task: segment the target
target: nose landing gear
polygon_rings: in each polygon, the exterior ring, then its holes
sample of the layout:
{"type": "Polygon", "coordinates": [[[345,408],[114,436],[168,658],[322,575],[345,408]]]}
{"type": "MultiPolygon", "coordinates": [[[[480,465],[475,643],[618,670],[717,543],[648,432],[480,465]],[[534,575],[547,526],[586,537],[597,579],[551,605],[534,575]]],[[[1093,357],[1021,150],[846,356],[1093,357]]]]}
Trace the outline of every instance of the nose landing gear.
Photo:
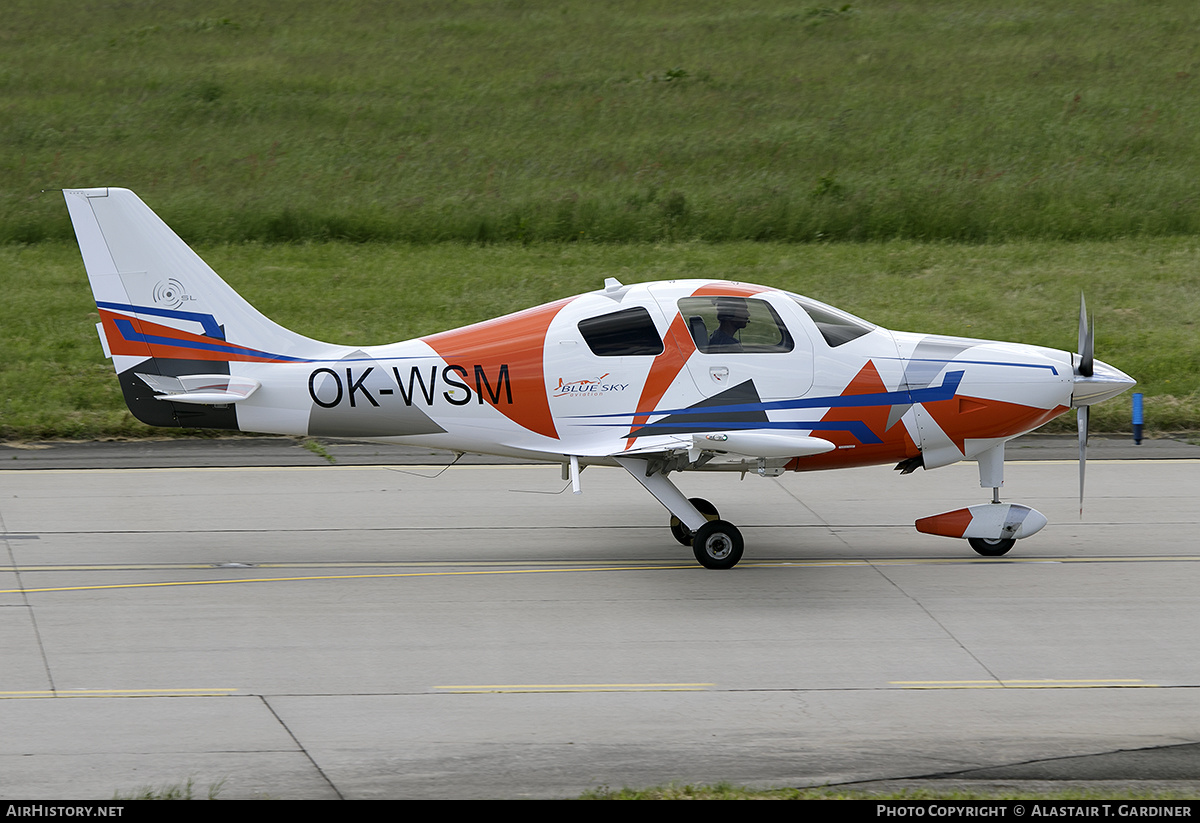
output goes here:
{"type": "Polygon", "coordinates": [[[971,548],[981,556],[996,557],[1005,555],[1014,545],[1016,540],[1033,535],[1047,524],[1047,519],[1038,511],[1020,504],[1002,503],[999,498],[999,490],[1003,483],[1003,459],[1004,443],[1002,442],[976,457],[979,467],[981,486],[993,488],[992,502],[920,519],[915,524],[919,532],[967,539],[971,548]]]}
{"type": "Polygon", "coordinates": [[[1005,555],[1015,544],[1015,539],[968,538],[968,542],[972,549],[981,556],[990,557],[997,557],[1005,555]]]}

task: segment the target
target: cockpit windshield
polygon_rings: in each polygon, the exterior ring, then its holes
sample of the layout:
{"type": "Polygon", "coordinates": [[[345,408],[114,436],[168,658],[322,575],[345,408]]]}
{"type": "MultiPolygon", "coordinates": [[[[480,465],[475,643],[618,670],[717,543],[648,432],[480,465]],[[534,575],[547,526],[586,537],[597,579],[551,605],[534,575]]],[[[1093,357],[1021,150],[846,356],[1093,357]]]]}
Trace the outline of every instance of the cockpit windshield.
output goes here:
{"type": "Polygon", "coordinates": [[[785,293],[809,315],[830,347],[837,347],[871,332],[877,326],[841,310],[815,300],[790,293],[785,293]]]}

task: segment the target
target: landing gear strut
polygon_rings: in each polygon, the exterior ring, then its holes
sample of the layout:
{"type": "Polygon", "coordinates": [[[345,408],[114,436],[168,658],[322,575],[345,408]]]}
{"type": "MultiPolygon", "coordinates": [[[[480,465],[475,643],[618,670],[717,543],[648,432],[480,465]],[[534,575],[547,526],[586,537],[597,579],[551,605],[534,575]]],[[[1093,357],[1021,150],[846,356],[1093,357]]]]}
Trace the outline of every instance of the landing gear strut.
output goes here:
{"type": "Polygon", "coordinates": [[[624,468],[672,514],[671,533],[681,545],[690,545],[698,562],[708,569],[730,569],[742,558],[744,546],[743,538],[735,526],[720,519],[716,507],[702,498],[686,498],[668,478],[666,472],[652,468],[650,461],[642,458],[616,457],[616,461],[624,468]]]}
{"type": "MultiPolygon", "coordinates": [[[[977,457],[980,481],[980,485],[985,488],[991,485],[992,491],[992,505],[1001,506],[1000,489],[1003,485],[1005,443],[1001,442],[977,457]]],[[[1001,557],[1015,546],[1015,538],[1007,537],[998,538],[982,537],[968,537],[968,543],[977,554],[986,557],[1001,557]]]]}

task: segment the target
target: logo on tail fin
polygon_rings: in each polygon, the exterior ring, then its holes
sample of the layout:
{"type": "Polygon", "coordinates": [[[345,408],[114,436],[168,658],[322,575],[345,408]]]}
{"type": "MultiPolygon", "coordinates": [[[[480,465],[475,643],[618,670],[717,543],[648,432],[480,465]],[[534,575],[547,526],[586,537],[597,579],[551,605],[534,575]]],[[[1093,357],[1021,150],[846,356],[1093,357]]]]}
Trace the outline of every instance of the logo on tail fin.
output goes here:
{"type": "Polygon", "coordinates": [[[153,300],[157,305],[172,309],[177,308],[187,301],[196,300],[187,293],[182,283],[173,277],[165,281],[159,281],[154,287],[152,293],[153,300]]]}

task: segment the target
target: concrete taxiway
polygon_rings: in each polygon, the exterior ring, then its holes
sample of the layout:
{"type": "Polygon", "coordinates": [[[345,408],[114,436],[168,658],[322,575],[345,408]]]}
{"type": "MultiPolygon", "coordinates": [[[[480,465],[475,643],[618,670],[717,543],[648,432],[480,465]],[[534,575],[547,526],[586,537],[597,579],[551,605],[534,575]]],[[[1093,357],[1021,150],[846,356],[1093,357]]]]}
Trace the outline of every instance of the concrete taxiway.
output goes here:
{"type": "Polygon", "coordinates": [[[1089,455],[1086,509],[1081,520],[1072,440],[1018,443],[1011,451],[1003,497],[1041,509],[1051,524],[1001,559],[977,558],[963,542],[916,533],[915,518],[987,500],[972,463],[901,477],[885,467],[780,477],[682,476],[683,491],[711,499],[746,535],[746,559],[731,572],[704,571],[670,538],[662,508],[620,469],[587,469],[580,497],[564,489],[557,467],[513,464],[422,468],[435,457],[362,445],[326,446],[336,464],[289,441],[163,445],[131,444],[3,450],[0,474],[0,799],[104,799],[145,786],[220,784],[221,798],[569,797],[590,788],[721,781],[768,787],[887,781],[1086,781],[1200,792],[1199,609],[1200,448],[1170,441],[1095,443],[1089,455]]]}

